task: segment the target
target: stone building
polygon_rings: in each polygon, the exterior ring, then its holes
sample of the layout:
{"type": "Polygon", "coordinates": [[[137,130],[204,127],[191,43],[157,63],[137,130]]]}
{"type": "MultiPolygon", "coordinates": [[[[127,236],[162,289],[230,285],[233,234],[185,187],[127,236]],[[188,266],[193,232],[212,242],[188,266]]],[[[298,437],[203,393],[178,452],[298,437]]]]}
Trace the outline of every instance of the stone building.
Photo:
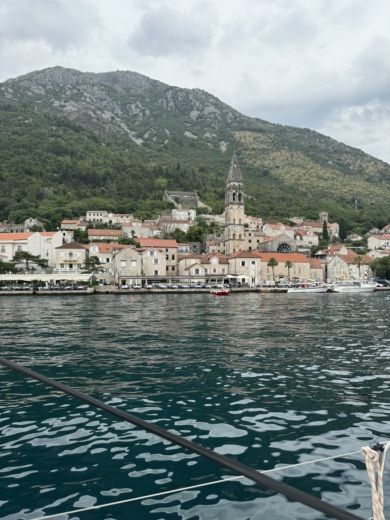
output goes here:
{"type": "Polygon", "coordinates": [[[165,272],[160,274],[168,276],[175,276],[177,272],[177,251],[178,245],[176,240],[170,239],[159,239],[141,238],[138,240],[141,250],[149,248],[153,248],[159,251],[165,255],[165,272]]]}
{"type": "Polygon", "coordinates": [[[225,196],[225,233],[224,237],[225,247],[225,254],[230,255],[245,249],[245,220],[244,199],[243,182],[242,175],[235,153],[232,158],[227,181],[225,196]]]}
{"type": "Polygon", "coordinates": [[[56,256],[55,267],[57,272],[62,273],[80,273],[84,266],[88,253],[88,248],[76,242],[70,242],[55,248],[56,256]]]}
{"type": "Polygon", "coordinates": [[[261,282],[261,259],[258,252],[242,251],[229,256],[228,258],[229,266],[229,277],[231,281],[251,286],[255,286],[261,282]]]}

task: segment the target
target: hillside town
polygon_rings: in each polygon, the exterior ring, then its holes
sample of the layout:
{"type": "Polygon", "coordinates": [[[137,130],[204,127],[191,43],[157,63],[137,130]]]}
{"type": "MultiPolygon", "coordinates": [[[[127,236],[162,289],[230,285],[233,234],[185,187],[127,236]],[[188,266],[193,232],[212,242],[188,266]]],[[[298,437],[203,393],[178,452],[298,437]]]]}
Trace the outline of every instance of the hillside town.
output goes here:
{"type": "Polygon", "coordinates": [[[341,242],[338,223],[329,221],[327,211],[320,211],[318,220],[308,220],[293,216],[288,223],[265,222],[262,218],[245,215],[244,181],[237,158],[233,154],[226,182],[224,212],[219,215],[212,214],[210,208],[200,200],[196,192],[165,191],[164,199],[172,205],[171,211],[151,220],[139,220],[132,215],[91,209],[77,219],[64,219],[57,231],[44,231],[44,223],[35,218],[27,218],[23,224],[0,223],[0,263],[3,279],[12,274],[11,266],[19,273],[33,272],[39,280],[39,274],[53,274],[53,279],[80,280],[81,274],[92,273],[98,283],[127,289],[160,287],[165,288],[207,287],[220,283],[238,287],[251,287],[309,281],[332,283],[340,280],[372,278],[372,261],[390,255],[390,224],[381,229],[372,229],[366,237],[352,235],[348,237],[348,244],[341,242]],[[194,228],[198,228],[201,221],[204,231],[199,240],[185,240],[194,228]],[[367,244],[362,254],[362,242],[367,244]]]}

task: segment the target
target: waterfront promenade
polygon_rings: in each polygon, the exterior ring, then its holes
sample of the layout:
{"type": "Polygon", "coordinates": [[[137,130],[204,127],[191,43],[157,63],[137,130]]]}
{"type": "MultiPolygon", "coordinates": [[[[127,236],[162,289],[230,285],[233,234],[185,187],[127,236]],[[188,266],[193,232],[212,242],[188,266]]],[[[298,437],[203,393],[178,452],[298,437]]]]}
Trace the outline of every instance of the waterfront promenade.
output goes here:
{"type": "MultiPolygon", "coordinates": [[[[210,288],[150,288],[124,289],[111,285],[107,286],[95,286],[82,288],[44,289],[0,289],[0,296],[68,296],[113,295],[134,295],[167,294],[206,294],[210,293],[210,288]]],[[[261,287],[234,287],[229,289],[230,294],[257,293],[276,294],[287,293],[288,287],[283,287],[263,286],[261,287]]],[[[390,287],[376,287],[374,292],[390,292],[390,287]]],[[[327,292],[333,292],[330,288],[327,292]]]]}

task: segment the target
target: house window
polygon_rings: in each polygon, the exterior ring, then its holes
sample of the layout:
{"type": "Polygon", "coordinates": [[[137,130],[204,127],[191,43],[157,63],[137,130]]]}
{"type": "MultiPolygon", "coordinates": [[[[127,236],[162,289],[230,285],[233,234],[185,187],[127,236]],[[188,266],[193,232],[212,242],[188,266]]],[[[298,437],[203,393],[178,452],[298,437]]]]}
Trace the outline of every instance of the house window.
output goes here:
{"type": "Polygon", "coordinates": [[[73,264],[69,264],[69,269],[73,269],[73,264]]]}
{"type": "Polygon", "coordinates": [[[213,273],[216,273],[218,271],[215,269],[213,269],[213,273]]]}
{"type": "Polygon", "coordinates": [[[173,261],[175,260],[175,256],[174,253],[171,257],[173,261]]]}
{"type": "Polygon", "coordinates": [[[18,252],[22,251],[22,247],[23,246],[19,245],[17,247],[17,252],[18,252]]]}
{"type": "Polygon", "coordinates": [[[137,261],[135,260],[131,260],[131,267],[134,268],[137,266],[137,261]]]}
{"type": "Polygon", "coordinates": [[[169,256],[167,253],[166,255],[166,259],[168,262],[169,258],[169,256]]]}
{"type": "Polygon", "coordinates": [[[60,264],[60,268],[63,269],[64,269],[65,265],[64,264],[60,264]]]}
{"type": "Polygon", "coordinates": [[[175,266],[172,266],[172,271],[175,271],[175,266]]]}
{"type": "Polygon", "coordinates": [[[256,265],[256,261],[252,260],[254,261],[251,261],[251,265],[256,265]]]}
{"type": "Polygon", "coordinates": [[[158,276],[159,275],[159,271],[157,270],[155,270],[154,273],[155,276],[158,276]]]}
{"type": "Polygon", "coordinates": [[[2,245],[1,248],[1,253],[5,253],[5,245],[2,245]]]}
{"type": "Polygon", "coordinates": [[[154,256],[155,252],[152,250],[150,251],[149,252],[149,256],[154,256]]]}
{"type": "Polygon", "coordinates": [[[154,260],[154,264],[157,265],[159,262],[158,258],[155,258],[154,260]]]}
{"type": "Polygon", "coordinates": [[[124,260],[123,259],[120,263],[121,268],[125,268],[126,266],[126,261],[124,260]]]}
{"type": "Polygon", "coordinates": [[[244,261],[245,260],[241,261],[241,266],[244,267],[246,266],[246,262],[244,261]]]}
{"type": "Polygon", "coordinates": [[[200,273],[199,267],[198,269],[197,267],[194,271],[195,276],[196,275],[199,275],[200,273]]]}
{"type": "Polygon", "coordinates": [[[225,268],[222,269],[222,274],[225,274],[225,268]]]}

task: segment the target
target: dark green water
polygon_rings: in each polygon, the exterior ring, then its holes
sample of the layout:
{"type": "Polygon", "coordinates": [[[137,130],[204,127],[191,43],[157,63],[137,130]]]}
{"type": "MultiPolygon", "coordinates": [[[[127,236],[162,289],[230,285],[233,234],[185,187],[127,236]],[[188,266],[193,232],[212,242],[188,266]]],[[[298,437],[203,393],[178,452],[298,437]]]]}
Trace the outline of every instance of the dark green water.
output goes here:
{"type": "MultiPolygon", "coordinates": [[[[191,439],[261,470],[353,451],[376,440],[390,439],[390,295],[376,293],[365,295],[263,295],[247,294],[215,299],[208,295],[184,295],[72,297],[0,297],[0,336],[1,354],[191,439]]],[[[27,519],[213,480],[228,474],[217,466],[146,433],[0,367],[0,519],[27,519]]],[[[321,519],[322,515],[243,481],[227,483],[95,511],[57,518],[154,520],[169,519],[235,520],[262,519],[321,519]]],[[[291,469],[272,475],[343,508],[350,508],[365,519],[370,516],[370,488],[360,454],[291,469]]],[[[390,515],[390,470],[385,473],[386,513],[390,515]]]]}

